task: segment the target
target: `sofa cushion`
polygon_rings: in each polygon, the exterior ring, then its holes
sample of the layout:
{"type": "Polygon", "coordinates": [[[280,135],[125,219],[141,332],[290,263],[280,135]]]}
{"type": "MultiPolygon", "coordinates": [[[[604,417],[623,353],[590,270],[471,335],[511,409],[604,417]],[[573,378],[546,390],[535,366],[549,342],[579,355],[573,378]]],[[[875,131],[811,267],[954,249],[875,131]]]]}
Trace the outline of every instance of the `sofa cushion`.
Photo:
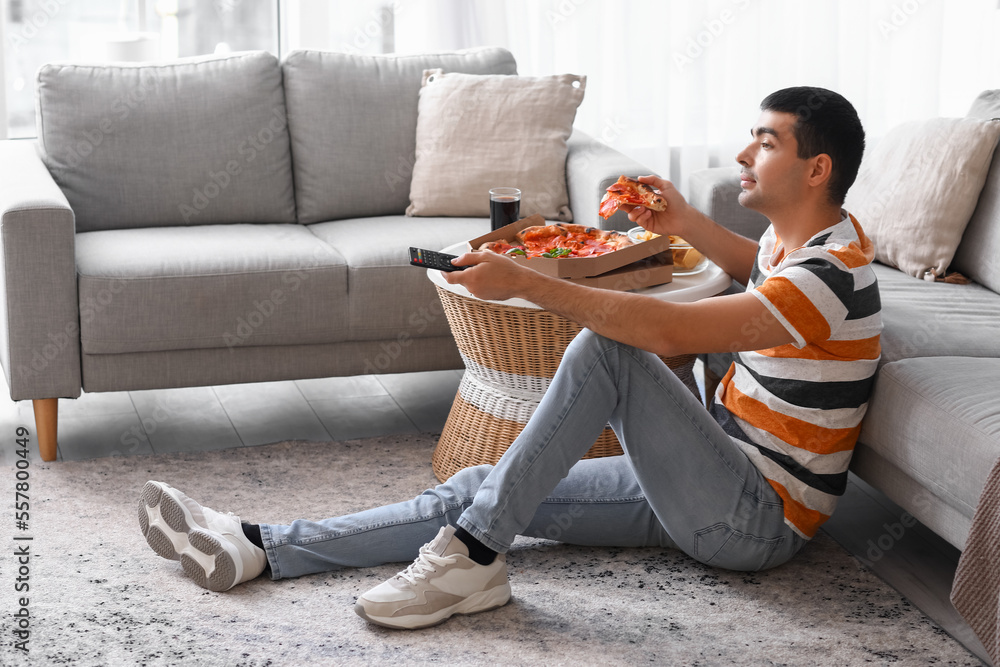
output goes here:
{"type": "Polygon", "coordinates": [[[489,232],[489,220],[482,218],[449,218],[412,220],[401,215],[336,221],[315,224],[308,227],[317,237],[336,249],[346,260],[349,266],[350,306],[347,321],[351,340],[404,339],[434,336],[451,335],[434,286],[427,277],[426,272],[409,264],[408,250],[410,246],[438,250],[489,232]]]}
{"type": "Polygon", "coordinates": [[[849,191],[845,207],[854,213],[875,245],[876,257],[881,262],[895,266],[907,274],[921,278],[943,276],[950,265],[982,190],[1000,132],[1000,124],[973,118],[935,118],[924,121],[913,121],[896,127],[865,156],[855,183],[849,191]]]}
{"type": "MultiPolygon", "coordinates": [[[[969,222],[953,263],[953,269],[1000,293],[1000,149],[994,153],[993,160],[975,210],[969,222]]],[[[974,102],[968,115],[975,118],[988,119],[1000,118],[1000,90],[984,91],[974,102]]]]}
{"type": "Polygon", "coordinates": [[[911,357],[963,356],[968,357],[1000,357],[1000,337],[991,333],[1000,319],[1000,295],[974,283],[965,285],[926,281],[906,275],[896,269],[876,263],[873,267],[878,281],[882,307],[883,332],[881,336],[883,364],[911,357]]]}
{"type": "Polygon", "coordinates": [[[296,197],[300,222],[311,223],[355,217],[402,214],[409,203],[410,179],[414,163],[418,96],[424,69],[441,67],[448,71],[478,74],[516,74],[515,58],[505,49],[489,47],[449,53],[405,56],[367,56],[315,51],[291,51],[282,62],[295,173],[296,197]]]}
{"type": "Polygon", "coordinates": [[[586,78],[569,74],[537,77],[448,73],[438,69],[425,72],[419,99],[416,139],[416,158],[411,179],[410,204],[405,213],[412,216],[490,216],[489,192],[492,187],[512,187],[521,189],[520,214],[524,217],[540,213],[544,218],[567,222],[573,220],[566,183],[567,141],[572,132],[577,109],[584,97],[586,78]]]}
{"type": "Polygon", "coordinates": [[[1000,90],[988,90],[981,92],[973,102],[967,115],[971,117],[986,119],[1000,118],[1000,90]]]}
{"type": "Polygon", "coordinates": [[[899,361],[883,366],[878,375],[859,441],[921,484],[929,497],[908,499],[910,505],[922,510],[943,501],[966,517],[972,517],[987,477],[1000,452],[1000,359],[953,357],[929,357],[899,361]]]}
{"type": "Polygon", "coordinates": [[[228,55],[188,58],[165,64],[44,65],[37,74],[38,141],[44,162],[64,192],[76,216],[77,231],[244,222],[295,222],[291,158],[280,67],[275,57],[262,51],[228,55]]]}
{"type": "Polygon", "coordinates": [[[81,344],[85,354],[106,354],[204,348],[322,343],[343,341],[347,328],[347,266],[342,256],[299,224],[263,225],[237,224],[97,231],[77,234],[76,252],[79,277],[81,344]]]}

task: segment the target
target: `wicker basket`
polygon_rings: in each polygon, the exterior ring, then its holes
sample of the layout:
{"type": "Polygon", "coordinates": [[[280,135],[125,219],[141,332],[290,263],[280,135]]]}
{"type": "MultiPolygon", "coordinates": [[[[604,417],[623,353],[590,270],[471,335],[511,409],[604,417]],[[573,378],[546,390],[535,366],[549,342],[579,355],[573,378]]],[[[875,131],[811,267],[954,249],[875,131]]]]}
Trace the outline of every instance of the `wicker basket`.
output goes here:
{"type": "MultiPolygon", "coordinates": [[[[462,296],[437,286],[449,325],[467,367],[432,460],[433,471],[441,482],[465,467],[485,463],[495,464],[524,427],[547,388],[569,343],[581,330],[580,326],[545,310],[510,306],[462,296]]],[[[606,428],[584,458],[594,458],[622,454],[622,449],[613,431],[606,428]]],[[[695,354],[663,360],[697,396],[692,370],[695,354]]]]}

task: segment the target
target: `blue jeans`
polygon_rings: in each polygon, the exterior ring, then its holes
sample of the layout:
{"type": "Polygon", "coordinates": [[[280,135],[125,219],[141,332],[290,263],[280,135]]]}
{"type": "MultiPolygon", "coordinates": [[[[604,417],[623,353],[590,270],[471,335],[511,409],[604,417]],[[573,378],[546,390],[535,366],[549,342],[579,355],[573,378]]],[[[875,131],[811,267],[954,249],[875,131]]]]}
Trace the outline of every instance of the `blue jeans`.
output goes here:
{"type": "Polygon", "coordinates": [[[496,465],[465,468],[442,484],[408,501],[320,521],[298,520],[287,526],[261,525],[261,533],[274,579],[344,568],[414,560],[419,549],[446,524],[457,524],[490,548],[505,553],[517,535],[545,538],[578,545],[627,547],[656,546],[680,549],[702,563],[729,569],[753,571],[774,567],[791,558],[806,541],[785,524],[781,498],[681,381],[655,355],[585,331],[572,341],[543,399],[522,432],[496,465]],[[581,460],[607,423],[615,430],[625,453],[621,456],[581,460]]]}

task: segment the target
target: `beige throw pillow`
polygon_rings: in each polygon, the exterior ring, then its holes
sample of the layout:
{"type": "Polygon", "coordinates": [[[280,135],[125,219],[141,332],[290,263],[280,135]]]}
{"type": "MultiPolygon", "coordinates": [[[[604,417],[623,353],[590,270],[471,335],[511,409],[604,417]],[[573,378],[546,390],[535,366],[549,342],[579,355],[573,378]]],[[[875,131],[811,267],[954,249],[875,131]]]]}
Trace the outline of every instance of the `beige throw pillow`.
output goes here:
{"type": "Polygon", "coordinates": [[[866,155],[855,183],[849,191],[845,207],[854,214],[875,245],[876,259],[913,276],[931,280],[943,275],[951,262],[982,190],[1000,132],[1000,123],[972,118],[937,118],[925,121],[915,121],[896,127],[866,155]]]}
{"type": "Polygon", "coordinates": [[[450,73],[439,70],[425,70],[419,97],[415,160],[407,215],[489,217],[489,190],[494,187],[516,187],[522,191],[520,216],[540,214],[547,219],[566,221],[572,220],[565,177],[567,146],[577,109],[584,96],[586,78],[569,74],[539,77],[450,73]]]}

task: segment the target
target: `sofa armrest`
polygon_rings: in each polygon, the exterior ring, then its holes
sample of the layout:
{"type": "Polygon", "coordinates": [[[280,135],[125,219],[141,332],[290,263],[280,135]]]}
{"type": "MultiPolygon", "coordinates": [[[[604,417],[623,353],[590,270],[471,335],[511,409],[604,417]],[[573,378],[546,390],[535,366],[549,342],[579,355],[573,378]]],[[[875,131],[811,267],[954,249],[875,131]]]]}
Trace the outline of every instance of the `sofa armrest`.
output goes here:
{"type": "Polygon", "coordinates": [[[652,173],[648,168],[606,144],[578,130],[574,130],[568,142],[568,153],[566,167],[570,208],[573,213],[575,223],[607,229],[626,230],[636,226],[629,221],[626,212],[620,211],[604,221],[598,214],[600,202],[608,187],[622,175],[635,176],[652,173]]]}
{"type": "Polygon", "coordinates": [[[738,197],[741,191],[739,176],[740,168],[736,166],[704,169],[692,173],[689,179],[689,203],[713,220],[730,230],[755,241],[759,239],[770,224],[766,217],[739,204],[738,197]]]}
{"type": "Polygon", "coordinates": [[[0,361],[13,399],[77,398],[81,391],[80,331],[75,256],[75,217],[64,195],[43,164],[32,141],[8,140],[0,142],[0,294],[0,361]]]}

